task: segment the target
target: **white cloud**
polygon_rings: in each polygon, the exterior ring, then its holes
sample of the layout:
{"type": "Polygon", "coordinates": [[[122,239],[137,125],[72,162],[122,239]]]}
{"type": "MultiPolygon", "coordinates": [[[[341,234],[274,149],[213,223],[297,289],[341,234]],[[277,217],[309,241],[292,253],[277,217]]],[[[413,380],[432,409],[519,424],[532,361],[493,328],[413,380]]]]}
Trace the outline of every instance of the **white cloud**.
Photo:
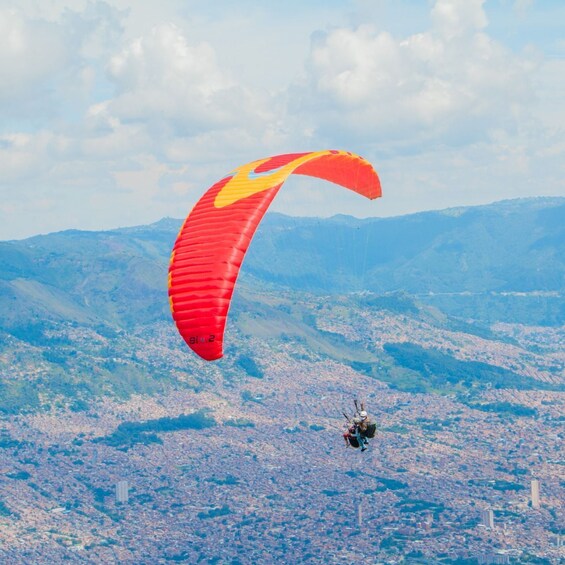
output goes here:
{"type": "Polygon", "coordinates": [[[80,111],[89,103],[88,99],[96,87],[96,72],[97,58],[103,56],[120,34],[120,12],[103,2],[88,2],[80,12],[69,9],[55,9],[49,18],[37,15],[37,10],[30,10],[34,15],[30,16],[20,6],[9,9],[0,7],[0,115],[12,122],[19,120],[43,127],[52,120],[57,120],[73,111],[80,111]]]}
{"type": "Polygon", "coordinates": [[[19,182],[25,179],[30,179],[49,172],[54,166],[57,161],[68,158],[71,151],[70,147],[71,141],[64,136],[43,130],[33,134],[19,133],[0,136],[0,185],[8,187],[13,183],[19,182]]]}
{"type": "Polygon", "coordinates": [[[453,40],[457,40],[468,35],[472,35],[476,31],[485,28],[487,24],[487,19],[482,7],[486,0],[437,0],[431,12],[435,30],[448,41],[453,40]]]}
{"type": "Polygon", "coordinates": [[[47,87],[53,77],[64,70],[68,64],[71,56],[66,44],[64,35],[58,25],[43,21],[27,20],[14,10],[0,9],[0,103],[1,113],[11,114],[24,110],[29,111],[31,107],[38,109],[44,109],[42,98],[48,96],[47,87]],[[40,96],[36,95],[38,87],[41,92],[40,96]]]}
{"type": "Polygon", "coordinates": [[[168,127],[172,129],[171,135],[189,136],[215,128],[225,129],[244,123],[250,127],[258,127],[268,115],[263,102],[250,91],[232,80],[217,66],[214,49],[207,43],[190,45],[183,31],[173,24],[165,24],[154,28],[146,35],[131,42],[123,51],[112,58],[108,67],[108,74],[117,87],[117,96],[110,102],[110,110],[123,121],[142,121],[157,128],[168,127]]]}
{"type": "Polygon", "coordinates": [[[427,9],[408,0],[300,3],[301,19],[296,25],[294,13],[298,3],[237,10],[227,0],[211,3],[164,0],[158,4],[123,0],[7,0],[11,8],[0,8],[0,239],[65,227],[103,228],[155,220],[161,215],[181,216],[207,187],[238,164],[272,154],[332,147],[356,151],[371,160],[382,175],[385,197],[373,206],[342,191],[302,179],[291,181],[274,204],[286,213],[379,215],[484,202],[498,198],[538,194],[563,194],[565,75],[561,33],[542,39],[539,30],[556,29],[559,9],[542,14],[530,0],[517,0],[510,11],[507,0],[438,0],[427,9]],[[521,37],[528,31],[523,15],[536,22],[535,31],[518,45],[500,25],[515,17],[521,37]],[[488,22],[496,16],[498,28],[488,22]],[[554,59],[544,58],[544,48],[554,59]]]}
{"type": "Polygon", "coordinates": [[[396,38],[369,25],[363,25],[355,29],[343,28],[318,35],[313,42],[308,62],[306,82],[294,91],[295,105],[311,112],[313,126],[327,137],[335,130],[335,137],[356,137],[409,147],[432,143],[461,144],[488,138],[493,128],[514,129],[532,101],[531,74],[534,69],[534,62],[516,55],[480,30],[487,24],[480,0],[469,1],[438,0],[432,11],[434,25],[431,30],[404,38],[396,38]]]}

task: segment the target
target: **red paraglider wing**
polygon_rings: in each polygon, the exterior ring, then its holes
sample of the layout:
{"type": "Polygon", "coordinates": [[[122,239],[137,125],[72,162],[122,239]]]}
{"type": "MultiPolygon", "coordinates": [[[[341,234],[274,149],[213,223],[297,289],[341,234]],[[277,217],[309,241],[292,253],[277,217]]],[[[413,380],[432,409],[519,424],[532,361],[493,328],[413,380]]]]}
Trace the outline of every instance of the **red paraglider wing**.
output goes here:
{"type": "Polygon", "coordinates": [[[169,295],[172,315],[180,334],[192,350],[205,360],[219,359],[223,354],[223,337],[231,298],[242,261],[257,227],[279,189],[290,174],[298,174],[316,177],[339,184],[372,200],[382,195],[379,178],[370,163],[358,156],[344,151],[327,150],[315,152],[279,155],[244,165],[212,186],[197,203],[184,222],[173,248],[169,270],[169,295]]]}

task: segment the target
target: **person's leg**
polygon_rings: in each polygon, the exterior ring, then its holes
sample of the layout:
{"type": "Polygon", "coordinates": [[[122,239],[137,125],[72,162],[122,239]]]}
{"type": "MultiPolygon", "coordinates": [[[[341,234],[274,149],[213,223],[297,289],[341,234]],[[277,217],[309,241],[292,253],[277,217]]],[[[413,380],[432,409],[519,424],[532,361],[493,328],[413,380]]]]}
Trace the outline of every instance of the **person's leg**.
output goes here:
{"type": "Polygon", "coordinates": [[[355,431],[355,436],[358,441],[360,448],[361,446],[361,451],[365,451],[367,448],[364,439],[366,439],[362,437],[359,429],[357,428],[355,431]]]}

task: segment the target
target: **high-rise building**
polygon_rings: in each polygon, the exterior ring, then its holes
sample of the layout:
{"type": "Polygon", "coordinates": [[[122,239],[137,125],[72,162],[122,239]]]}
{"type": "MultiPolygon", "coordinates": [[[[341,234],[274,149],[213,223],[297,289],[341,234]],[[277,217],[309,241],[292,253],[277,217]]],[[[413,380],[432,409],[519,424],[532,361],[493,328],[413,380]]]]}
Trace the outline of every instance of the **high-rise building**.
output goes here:
{"type": "Polygon", "coordinates": [[[481,524],[487,528],[492,529],[494,528],[494,514],[492,509],[486,509],[481,511],[481,524]]]}
{"type": "Polygon", "coordinates": [[[361,499],[358,504],[358,526],[359,530],[362,530],[363,526],[363,500],[361,499]]]}
{"type": "Polygon", "coordinates": [[[477,558],[479,565],[504,564],[509,564],[511,563],[509,555],[502,552],[498,552],[494,553],[489,553],[481,555],[477,558]]]}
{"type": "Polygon", "coordinates": [[[532,508],[536,509],[540,509],[540,485],[539,480],[533,479],[531,482],[531,500],[532,508]]]}
{"type": "Polygon", "coordinates": [[[129,496],[129,486],[127,480],[120,480],[116,485],[116,501],[122,503],[127,503],[129,496]]]}

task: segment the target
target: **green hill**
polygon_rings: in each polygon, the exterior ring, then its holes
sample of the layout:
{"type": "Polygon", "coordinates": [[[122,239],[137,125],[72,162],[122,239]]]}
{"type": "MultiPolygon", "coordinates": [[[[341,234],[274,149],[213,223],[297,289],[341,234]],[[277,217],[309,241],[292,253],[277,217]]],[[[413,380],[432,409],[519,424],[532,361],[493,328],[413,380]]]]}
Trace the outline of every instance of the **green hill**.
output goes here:
{"type": "MultiPolygon", "coordinates": [[[[91,399],[104,395],[123,397],[135,392],[154,394],[168,386],[202,389],[221,376],[227,387],[246,378],[262,378],[265,351],[289,350],[290,357],[303,364],[329,360],[407,390],[456,391],[488,381],[506,385],[514,378],[526,387],[535,386],[535,379],[520,380],[508,367],[501,373],[488,367],[464,365],[454,360],[465,339],[495,342],[502,350],[515,344],[511,335],[501,335],[490,326],[498,320],[532,326],[561,326],[565,320],[564,291],[565,199],[533,199],[384,219],[359,220],[343,216],[327,219],[292,218],[276,214],[267,216],[248,253],[231,308],[226,341],[226,357],[217,364],[205,364],[190,353],[176,332],[169,314],[166,267],[181,220],[165,219],[153,225],[99,232],[68,231],[16,241],[0,242],[0,412],[15,412],[52,403],[79,410],[87,408],[91,399]],[[415,347],[375,345],[371,339],[377,323],[402,328],[415,347]],[[454,380],[437,368],[442,365],[466,376],[454,380]],[[451,345],[438,352],[427,344],[440,340],[451,345]],[[410,350],[423,362],[419,368],[409,363],[410,350]],[[479,368],[482,378],[470,379],[466,374],[479,368]],[[416,327],[419,338],[409,335],[416,327]]],[[[545,374],[560,374],[557,361],[534,361],[545,374]]],[[[531,355],[544,344],[525,345],[522,363],[533,363],[531,355]]],[[[396,342],[393,329],[388,344],[396,342]]]]}
{"type": "Polygon", "coordinates": [[[561,325],[565,319],[563,292],[565,288],[565,198],[507,201],[487,206],[428,212],[395,218],[359,220],[340,216],[329,220],[268,217],[246,259],[246,272],[261,280],[301,290],[333,292],[370,291],[378,293],[403,290],[452,314],[490,322],[499,321],[561,325]],[[277,261],[269,260],[276,253],[277,261]]]}

